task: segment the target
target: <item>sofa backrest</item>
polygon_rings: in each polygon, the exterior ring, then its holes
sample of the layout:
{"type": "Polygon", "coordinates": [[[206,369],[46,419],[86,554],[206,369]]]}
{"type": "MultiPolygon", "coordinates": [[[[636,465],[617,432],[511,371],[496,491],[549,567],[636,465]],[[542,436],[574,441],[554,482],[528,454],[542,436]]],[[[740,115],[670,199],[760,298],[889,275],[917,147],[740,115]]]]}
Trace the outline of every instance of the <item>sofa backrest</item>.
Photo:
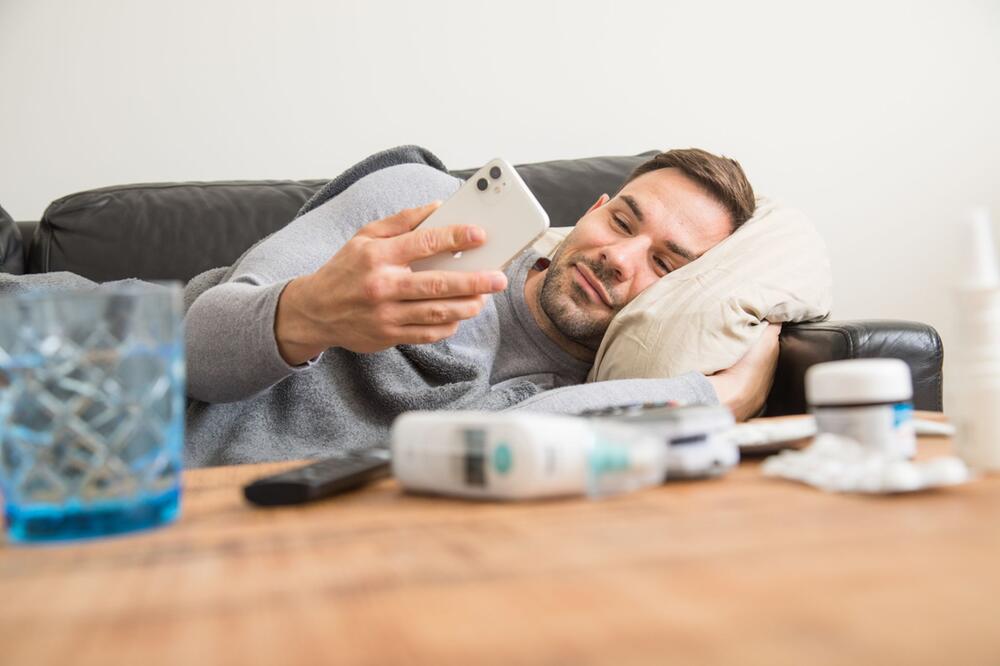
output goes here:
{"type": "Polygon", "coordinates": [[[24,266],[26,270],[29,264],[30,252],[31,244],[34,233],[38,225],[36,221],[17,221],[16,224],[20,232],[23,244],[24,260],[24,266]]]}
{"type": "MultiPolygon", "coordinates": [[[[116,186],[76,193],[56,200],[47,208],[32,238],[27,269],[30,273],[70,271],[98,282],[126,278],[187,280],[208,269],[229,265],[255,242],[286,225],[305,202],[326,180],[300,181],[240,181],[143,184],[116,186]]],[[[632,169],[656,151],[636,156],[599,157],[517,165],[518,171],[549,214],[552,226],[572,226],[602,192],[614,193],[632,169]]],[[[453,171],[457,177],[467,178],[475,169],[453,171]]]]}

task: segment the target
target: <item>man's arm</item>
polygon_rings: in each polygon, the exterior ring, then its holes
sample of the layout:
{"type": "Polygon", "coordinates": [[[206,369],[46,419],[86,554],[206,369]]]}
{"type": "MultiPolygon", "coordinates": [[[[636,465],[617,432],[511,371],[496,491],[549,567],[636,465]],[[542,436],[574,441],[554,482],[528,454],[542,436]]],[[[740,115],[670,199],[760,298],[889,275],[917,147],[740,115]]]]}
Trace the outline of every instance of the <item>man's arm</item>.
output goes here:
{"type": "Polygon", "coordinates": [[[758,415],[764,407],[774,381],[779,351],[780,323],[774,324],[764,321],[765,328],[759,339],[733,367],[707,377],[708,382],[712,384],[720,402],[730,408],[737,421],[744,421],[758,415]]]}

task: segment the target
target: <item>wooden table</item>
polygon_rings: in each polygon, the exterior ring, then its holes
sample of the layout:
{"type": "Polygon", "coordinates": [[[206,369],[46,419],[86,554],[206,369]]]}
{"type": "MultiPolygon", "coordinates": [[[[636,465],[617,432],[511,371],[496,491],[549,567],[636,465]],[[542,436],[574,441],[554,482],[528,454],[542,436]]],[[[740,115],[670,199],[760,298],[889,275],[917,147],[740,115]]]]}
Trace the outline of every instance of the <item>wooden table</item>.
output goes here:
{"type": "MultiPolygon", "coordinates": [[[[240,486],[282,464],[196,470],[185,474],[184,513],[178,525],[150,533],[63,547],[0,547],[0,661],[3,665],[212,663],[511,664],[1000,664],[1000,477],[985,478],[959,488],[899,497],[837,496],[761,476],[758,463],[750,460],[721,480],[677,483],[607,501],[567,500],[513,504],[472,503],[403,495],[391,479],[348,496],[301,508],[257,510],[242,502],[240,486]]],[[[948,451],[947,439],[924,438],[921,453],[948,451]]]]}

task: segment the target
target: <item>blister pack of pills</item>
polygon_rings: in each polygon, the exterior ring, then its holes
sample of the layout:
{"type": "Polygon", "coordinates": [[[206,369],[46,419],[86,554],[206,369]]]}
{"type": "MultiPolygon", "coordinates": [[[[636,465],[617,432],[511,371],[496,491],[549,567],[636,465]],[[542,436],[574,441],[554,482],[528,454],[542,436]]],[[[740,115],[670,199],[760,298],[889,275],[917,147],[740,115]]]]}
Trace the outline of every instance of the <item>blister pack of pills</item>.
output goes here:
{"type": "Polygon", "coordinates": [[[767,459],[761,467],[765,476],[783,478],[801,482],[829,492],[881,494],[902,493],[960,484],[969,480],[969,471],[962,460],[953,456],[943,456],[924,461],[911,461],[887,456],[883,452],[866,448],[851,438],[827,433],[816,435],[812,445],[798,451],[784,451],[767,459]]]}

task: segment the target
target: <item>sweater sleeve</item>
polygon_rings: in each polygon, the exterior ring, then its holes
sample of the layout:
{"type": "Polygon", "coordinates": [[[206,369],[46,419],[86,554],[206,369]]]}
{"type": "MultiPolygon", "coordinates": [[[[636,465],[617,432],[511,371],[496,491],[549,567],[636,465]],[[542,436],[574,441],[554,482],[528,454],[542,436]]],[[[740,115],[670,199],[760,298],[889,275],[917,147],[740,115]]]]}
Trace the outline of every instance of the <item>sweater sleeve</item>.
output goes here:
{"type": "Polygon", "coordinates": [[[305,371],[317,362],[319,357],[299,366],[291,366],[281,357],[274,334],[273,325],[277,304],[281,293],[290,280],[273,284],[257,285],[235,282],[225,283],[207,291],[194,302],[185,319],[185,341],[188,371],[187,390],[190,397],[209,403],[233,402],[251,397],[294,373],[305,371]]]}
{"type": "Polygon", "coordinates": [[[691,372],[675,378],[663,379],[630,379],[602,381],[558,388],[540,393],[514,406],[509,409],[574,415],[587,410],[617,407],[638,403],[675,401],[688,405],[699,404],[712,405],[719,404],[719,400],[710,382],[701,373],[691,372]]]}

